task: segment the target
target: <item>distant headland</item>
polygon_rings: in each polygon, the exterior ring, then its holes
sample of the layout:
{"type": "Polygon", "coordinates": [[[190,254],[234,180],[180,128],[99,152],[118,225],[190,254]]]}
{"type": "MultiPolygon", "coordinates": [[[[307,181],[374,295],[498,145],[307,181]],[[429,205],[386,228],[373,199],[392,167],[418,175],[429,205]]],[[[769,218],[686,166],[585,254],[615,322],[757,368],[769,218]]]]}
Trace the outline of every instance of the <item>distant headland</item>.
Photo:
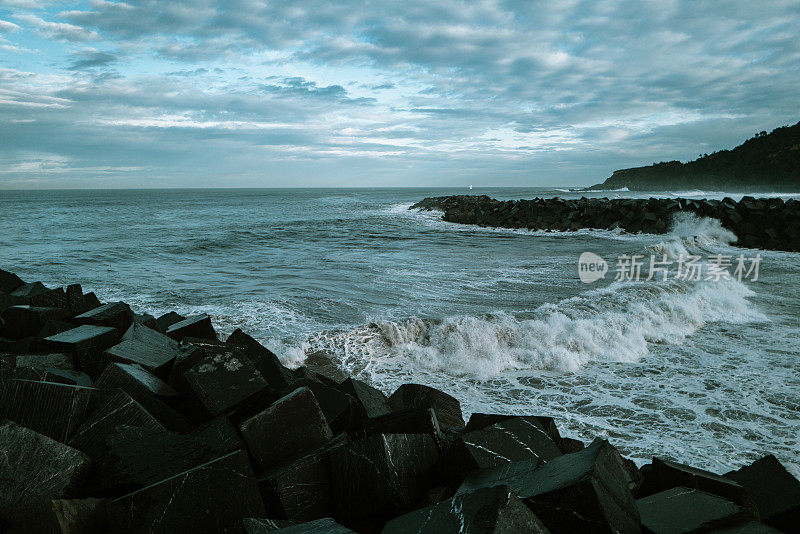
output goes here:
{"type": "Polygon", "coordinates": [[[800,121],[796,125],[779,127],[769,133],[762,131],[735,148],[704,155],[696,160],[685,163],[678,161],[661,162],[648,166],[618,170],[602,183],[590,187],[591,190],[620,189],[655,191],[659,190],[694,189],[751,192],[789,192],[800,191],[800,121]]]}

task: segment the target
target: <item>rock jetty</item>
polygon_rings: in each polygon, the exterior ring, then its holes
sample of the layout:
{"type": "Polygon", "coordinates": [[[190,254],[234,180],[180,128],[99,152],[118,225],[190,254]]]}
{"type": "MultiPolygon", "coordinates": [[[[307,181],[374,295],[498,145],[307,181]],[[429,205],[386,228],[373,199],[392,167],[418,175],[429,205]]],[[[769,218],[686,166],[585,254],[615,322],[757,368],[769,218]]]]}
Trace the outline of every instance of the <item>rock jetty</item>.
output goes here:
{"type": "Polygon", "coordinates": [[[404,384],[389,396],[354,377],[339,380],[311,368],[287,369],[275,354],[239,329],[223,341],[207,315],[185,317],[173,312],[159,317],[135,313],[125,302],[103,303],[77,285],[52,289],[38,282],[28,283],[0,269],[0,532],[9,533],[289,533],[608,532],[795,532],[800,521],[800,483],[771,455],[723,476],[657,457],[640,469],[601,438],[587,444],[560,435],[556,420],[533,411],[530,415],[474,414],[465,422],[459,402],[446,393],[420,384],[404,384]]]}
{"type": "Polygon", "coordinates": [[[683,212],[716,219],[737,236],[736,245],[765,250],[800,251],[800,201],[794,199],[742,197],[738,202],[729,197],[719,200],[668,199],[662,198],[636,199],[583,198],[571,200],[557,198],[536,198],[529,200],[496,200],[484,195],[459,195],[427,198],[413,205],[410,209],[438,210],[443,212],[443,220],[456,223],[493,227],[539,230],[572,231],[583,229],[621,229],[628,232],[661,234],[669,230],[675,214],[683,212]]]}

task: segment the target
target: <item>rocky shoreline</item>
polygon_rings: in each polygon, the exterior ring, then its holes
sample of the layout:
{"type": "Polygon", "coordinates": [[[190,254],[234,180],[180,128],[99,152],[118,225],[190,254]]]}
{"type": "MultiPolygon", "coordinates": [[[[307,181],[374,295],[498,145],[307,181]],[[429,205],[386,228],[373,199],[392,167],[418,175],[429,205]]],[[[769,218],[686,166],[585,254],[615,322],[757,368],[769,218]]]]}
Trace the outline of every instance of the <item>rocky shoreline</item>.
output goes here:
{"type": "MultiPolygon", "coordinates": [[[[173,312],[157,317],[137,314],[124,302],[103,303],[77,285],[52,289],[0,269],[0,533],[196,532],[267,533],[621,532],[795,532],[800,521],[800,483],[771,454],[739,470],[719,475],[658,458],[639,468],[602,438],[588,444],[559,435],[557,421],[531,409],[531,415],[473,414],[465,423],[459,402],[443,391],[407,383],[388,396],[357,378],[335,379],[316,368],[287,369],[273,353],[238,328],[223,341],[207,315],[185,317],[173,312]]],[[[426,208],[444,208],[446,217],[497,225],[545,219],[537,205],[565,206],[565,201],[523,201],[509,204],[482,197],[452,197],[423,201],[426,208]]],[[[626,218],[619,224],[642,225],[641,218],[626,218]]],[[[574,217],[557,223],[583,224],[574,217]]],[[[588,209],[591,201],[575,201],[588,209]]]]}
{"type": "Polygon", "coordinates": [[[584,198],[572,200],[557,198],[536,198],[529,200],[516,200],[500,201],[487,196],[459,195],[425,198],[408,209],[438,210],[443,212],[443,220],[455,223],[494,227],[537,230],[572,231],[587,228],[613,230],[618,228],[628,232],[661,234],[668,231],[675,214],[686,213],[717,219],[737,237],[736,245],[764,250],[800,251],[800,201],[793,199],[744,197],[737,202],[728,197],[721,200],[696,200],[680,198],[671,199],[661,198],[639,199],[584,198]]]}

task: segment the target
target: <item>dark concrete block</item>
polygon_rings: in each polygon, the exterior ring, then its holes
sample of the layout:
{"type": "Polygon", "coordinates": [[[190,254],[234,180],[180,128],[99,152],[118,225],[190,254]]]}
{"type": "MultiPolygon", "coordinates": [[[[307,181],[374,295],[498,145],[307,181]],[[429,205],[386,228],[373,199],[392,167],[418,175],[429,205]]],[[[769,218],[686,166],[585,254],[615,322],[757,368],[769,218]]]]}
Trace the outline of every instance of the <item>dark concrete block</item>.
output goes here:
{"type": "Polygon", "coordinates": [[[15,367],[29,367],[42,369],[47,368],[54,368],[66,370],[74,370],[74,365],[72,355],[61,353],[37,353],[35,354],[21,354],[15,356],[15,367]]]}
{"type": "Polygon", "coordinates": [[[112,327],[93,325],[83,325],[76,328],[45,338],[41,344],[49,350],[74,353],[76,366],[81,370],[94,377],[98,375],[105,363],[101,352],[115,344],[119,341],[120,332],[112,327]]]}
{"type": "MultiPolygon", "coordinates": [[[[781,531],[771,527],[767,524],[755,521],[749,521],[738,524],[714,529],[712,534],[779,534],[781,531]]],[[[791,532],[787,530],[786,532],[791,532]]]]}
{"type": "Polygon", "coordinates": [[[339,385],[339,389],[345,393],[351,396],[358,402],[367,418],[376,418],[387,414],[392,411],[389,405],[388,398],[384,393],[377,389],[360,380],[348,378],[339,385]]]}
{"type": "Polygon", "coordinates": [[[2,318],[4,322],[3,331],[3,336],[18,339],[30,336],[36,336],[42,329],[49,320],[61,320],[66,316],[67,312],[61,308],[41,307],[34,307],[27,305],[16,305],[8,308],[2,312],[2,318]]]}
{"type": "Polygon", "coordinates": [[[596,440],[583,451],[556,457],[542,465],[539,459],[508,463],[497,467],[476,471],[469,475],[459,489],[457,493],[465,493],[481,487],[489,487],[505,484],[519,497],[523,500],[552,532],[606,532],[639,533],[639,515],[628,484],[628,478],[618,452],[606,440],[596,440]]]}
{"type": "Polygon", "coordinates": [[[786,470],[779,460],[772,455],[768,455],[741,469],[727,473],[723,476],[738,483],[744,487],[752,501],[760,519],[776,528],[789,532],[800,525],[800,482],[786,470]]]}
{"type": "Polygon", "coordinates": [[[443,462],[450,484],[458,485],[470,471],[492,467],[516,461],[537,458],[543,463],[563,455],[535,418],[521,416],[501,421],[482,429],[466,433],[456,439],[450,448],[443,462]]]}
{"type": "Polygon", "coordinates": [[[443,430],[454,429],[464,427],[464,423],[459,401],[453,397],[441,391],[427,386],[416,384],[403,384],[389,398],[389,403],[393,411],[405,410],[415,408],[432,408],[435,412],[440,425],[443,430]]]}
{"type": "Polygon", "coordinates": [[[21,305],[29,305],[32,297],[46,293],[51,290],[40,282],[33,282],[31,283],[26,283],[12,291],[8,293],[13,303],[21,305]]]}
{"type": "Polygon", "coordinates": [[[107,452],[109,445],[107,439],[117,426],[126,425],[158,430],[164,430],[162,423],[124,392],[118,389],[113,391],[103,392],[102,397],[95,409],[87,419],[71,436],[68,444],[84,452],[93,458],[99,457],[107,452]]]}
{"type": "Polygon", "coordinates": [[[232,344],[244,348],[244,352],[275,391],[283,391],[289,384],[293,378],[290,371],[281,364],[277,356],[250,336],[246,334],[237,328],[227,339],[226,343],[232,344]]]}
{"type": "Polygon", "coordinates": [[[294,456],[311,451],[323,445],[331,439],[332,432],[314,395],[309,388],[299,388],[274,403],[266,409],[241,423],[240,428],[245,441],[248,445],[258,467],[263,470],[268,470],[294,456]]]}
{"type": "Polygon", "coordinates": [[[369,419],[365,421],[363,429],[353,434],[355,439],[384,434],[427,434],[433,439],[441,453],[446,449],[447,441],[445,435],[441,430],[434,410],[430,408],[422,408],[392,412],[374,419],[369,419]]]}
{"type": "Polygon", "coordinates": [[[2,319],[2,312],[14,304],[10,296],[6,293],[0,292],[0,331],[4,330],[3,329],[4,323],[4,319],[2,319]]]}
{"type": "Polygon", "coordinates": [[[19,380],[45,382],[90,387],[93,385],[89,376],[84,373],[74,371],[55,368],[17,367],[11,370],[0,370],[0,390],[7,383],[13,380],[19,380]]]}
{"type": "Polygon", "coordinates": [[[636,501],[644,531],[652,534],[691,533],[708,532],[717,528],[736,525],[753,519],[752,514],[743,508],[721,497],[693,489],[677,487],[640,499],[636,501]]]}
{"type": "Polygon", "coordinates": [[[120,490],[133,491],[150,485],[159,481],[243,448],[244,444],[232,424],[222,415],[188,433],[184,434],[138,427],[122,426],[116,427],[107,437],[108,450],[94,461],[96,475],[92,482],[96,490],[103,494],[110,494],[120,490]]]}
{"type": "Polygon", "coordinates": [[[232,414],[238,410],[248,414],[252,406],[264,405],[269,395],[268,385],[249,359],[233,347],[226,351],[204,355],[192,366],[182,373],[182,377],[188,389],[207,415],[212,416],[224,413],[232,414]]]}
{"type": "Polygon", "coordinates": [[[46,344],[54,350],[59,350],[70,353],[85,352],[91,352],[98,353],[106,349],[114,344],[118,341],[120,334],[116,329],[107,326],[83,325],[46,338],[44,340],[46,344]]]}
{"type": "Polygon", "coordinates": [[[296,522],[288,520],[257,518],[248,518],[237,521],[230,527],[225,530],[225,534],[257,534],[272,533],[282,528],[295,525],[296,522]]]}
{"type": "Polygon", "coordinates": [[[23,285],[24,285],[24,281],[20,279],[17,275],[11,272],[0,269],[0,292],[7,294],[12,292],[16,289],[23,285]]]}
{"type": "Polygon", "coordinates": [[[7,420],[0,424],[0,502],[0,517],[15,524],[30,520],[43,513],[50,504],[51,500],[69,496],[72,491],[79,489],[81,481],[90,467],[90,460],[86,455],[51,438],[7,420]]]}
{"type": "Polygon", "coordinates": [[[51,307],[64,309],[70,316],[69,309],[68,299],[65,291],[61,288],[55,288],[39,294],[31,296],[28,303],[33,306],[44,307],[51,307]]]}
{"type": "Polygon", "coordinates": [[[382,534],[403,534],[411,532],[422,534],[436,534],[448,532],[467,532],[477,534],[514,533],[549,534],[548,530],[526,505],[511,493],[507,486],[478,489],[473,492],[458,495],[447,501],[403,515],[389,521],[382,530],[382,534]]]}
{"type": "Polygon", "coordinates": [[[86,306],[89,310],[93,310],[101,306],[102,302],[98,298],[92,291],[88,293],[84,294],[84,301],[86,306]]]}
{"type": "Polygon", "coordinates": [[[152,397],[165,402],[175,401],[179,394],[167,384],[140,366],[135,364],[131,365],[119,363],[113,363],[106,366],[103,372],[96,382],[96,387],[104,389],[120,388],[136,400],[148,397],[152,397]]]}
{"type": "Polygon", "coordinates": [[[205,339],[217,340],[217,336],[210,319],[209,315],[204,315],[193,316],[173,324],[167,328],[166,333],[169,337],[179,341],[186,337],[193,337],[205,339]]]}
{"type": "Polygon", "coordinates": [[[65,331],[70,330],[76,327],[76,325],[67,321],[57,320],[49,320],[37,334],[37,338],[42,339],[52,336],[65,331]]]}
{"type": "Polygon", "coordinates": [[[124,391],[158,420],[165,428],[175,431],[189,431],[192,425],[189,421],[170,406],[178,404],[179,398],[178,393],[168,385],[139,365],[131,365],[116,363],[111,363],[105,367],[95,384],[99,388],[108,390],[118,388],[124,391]]]}
{"type": "Polygon", "coordinates": [[[325,518],[298,524],[293,522],[276,520],[260,519],[249,519],[236,524],[238,529],[245,528],[245,530],[228,530],[225,534],[261,534],[265,533],[288,534],[355,534],[353,531],[337,523],[331,518],[325,518]]]}
{"type": "Polygon", "coordinates": [[[133,322],[134,314],[129,305],[123,302],[115,302],[102,305],[75,317],[75,321],[80,324],[103,326],[115,328],[121,332],[125,332],[133,322]]]}
{"type": "Polygon", "coordinates": [[[421,498],[429,486],[429,474],[438,459],[437,447],[430,436],[422,434],[385,434],[367,438],[333,448],[330,452],[330,460],[333,494],[338,516],[343,520],[357,522],[373,520],[384,520],[394,516],[421,498]]]}
{"type": "Polygon", "coordinates": [[[91,304],[84,295],[80,284],[73,284],[68,286],[66,290],[67,304],[71,316],[74,316],[82,314],[92,309],[91,304]]]}
{"type": "Polygon", "coordinates": [[[163,378],[167,377],[175,360],[180,354],[180,348],[178,343],[165,335],[142,324],[134,323],[128,329],[122,337],[120,343],[106,350],[106,356],[112,361],[128,364],[138,364],[153,373],[163,378]]]}
{"type": "Polygon", "coordinates": [[[130,533],[148,532],[155,533],[189,532],[198,533],[217,533],[243,518],[262,517],[265,512],[246,453],[237,451],[110,502],[107,507],[110,524],[113,532],[130,533]]]}
{"type": "Polygon", "coordinates": [[[142,325],[153,330],[158,331],[159,329],[157,321],[155,317],[149,314],[134,314],[134,324],[142,325]]]}
{"type": "Polygon", "coordinates": [[[164,332],[172,325],[186,319],[187,318],[175,312],[169,312],[162,315],[156,319],[159,331],[164,332]]]}
{"type": "Polygon", "coordinates": [[[0,420],[8,419],[65,444],[72,434],[84,421],[95,405],[100,390],[91,388],[61,384],[20,380],[12,380],[5,385],[0,396],[0,420]]]}
{"type": "Polygon", "coordinates": [[[652,467],[644,471],[643,485],[640,489],[639,497],[644,497],[677,487],[683,487],[698,490],[720,496],[742,506],[753,509],[753,505],[750,500],[744,487],[733,480],[713,473],[674,462],[653,457],[652,467]]]}
{"type": "Polygon", "coordinates": [[[331,490],[331,479],[327,451],[321,449],[312,453],[283,464],[260,477],[258,483],[268,514],[272,517],[279,517],[300,522],[332,516],[334,511],[331,490]]]}
{"type": "Polygon", "coordinates": [[[300,379],[293,382],[289,389],[295,389],[299,387],[307,387],[313,392],[334,434],[342,432],[352,432],[361,428],[364,417],[364,413],[361,407],[353,397],[341,391],[335,386],[327,385],[311,379],[300,379]]]}
{"type": "Polygon", "coordinates": [[[60,532],[66,534],[107,534],[109,530],[106,507],[107,499],[86,498],[85,499],[57,500],[52,500],[52,509],[60,527],[60,532]]]}

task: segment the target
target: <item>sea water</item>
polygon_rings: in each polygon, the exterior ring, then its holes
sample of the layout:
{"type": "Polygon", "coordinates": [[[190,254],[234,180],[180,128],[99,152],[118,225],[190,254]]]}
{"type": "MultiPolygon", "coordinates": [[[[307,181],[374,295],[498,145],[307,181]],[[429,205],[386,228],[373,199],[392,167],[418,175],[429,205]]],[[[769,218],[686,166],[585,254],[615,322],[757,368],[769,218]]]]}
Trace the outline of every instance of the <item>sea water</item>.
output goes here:
{"type": "MultiPolygon", "coordinates": [[[[443,389],[460,399],[466,415],[480,411],[554,416],[563,434],[585,440],[601,435],[642,464],[653,456],[675,459],[718,472],[734,469],[771,451],[800,477],[800,295],[800,254],[733,248],[734,236],[713,220],[687,216],[673,222],[669,234],[653,235],[605,231],[553,232],[495,229],[442,222],[440,213],[409,210],[410,205],[427,196],[468,193],[465,189],[361,189],[0,191],[0,267],[52,286],[78,282],[105,301],[126,300],[140,313],[209,313],[221,334],[240,327],[273,349],[288,366],[300,366],[309,353],[329,357],[340,367],[389,393],[402,382],[417,382],[443,389]],[[582,252],[592,252],[612,263],[623,254],[675,259],[683,255],[762,255],[758,280],[612,280],[614,274],[588,285],[578,278],[577,261],[582,252]]],[[[557,196],[575,199],[587,193],[565,189],[474,189],[469,193],[509,199],[557,196]]],[[[694,191],[657,194],[670,197],[722,198],[725,193],[694,191]]],[[[617,198],[651,196],[623,191],[591,192],[592,196],[617,198]]]]}

